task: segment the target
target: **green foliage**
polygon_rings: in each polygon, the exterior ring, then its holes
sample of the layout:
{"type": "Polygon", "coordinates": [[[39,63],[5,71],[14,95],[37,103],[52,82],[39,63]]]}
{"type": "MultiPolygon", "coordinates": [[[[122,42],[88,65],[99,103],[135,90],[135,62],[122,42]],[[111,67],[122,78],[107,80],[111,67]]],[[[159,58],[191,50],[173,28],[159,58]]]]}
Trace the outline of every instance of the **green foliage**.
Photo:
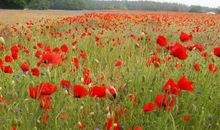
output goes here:
{"type": "Polygon", "coordinates": [[[147,1],[129,1],[125,0],[119,1],[114,1],[108,0],[110,1],[90,0],[1,0],[0,7],[6,9],[6,8],[13,9],[22,9],[26,7],[30,9],[47,9],[76,10],[111,10],[113,9],[118,10],[116,9],[123,10],[142,10],[163,11],[168,11],[187,12],[211,12],[220,13],[220,8],[212,8],[197,6],[189,6],[191,7],[182,4],[170,3],[162,3],[147,1]]]}
{"type": "Polygon", "coordinates": [[[76,10],[87,9],[89,5],[88,6],[88,2],[91,0],[49,0],[50,4],[50,8],[53,9],[63,9],[72,10],[76,10]]]}
{"type": "Polygon", "coordinates": [[[27,6],[28,8],[33,9],[48,9],[49,7],[49,1],[47,0],[32,0],[27,6]]]}
{"type": "Polygon", "coordinates": [[[203,11],[201,6],[190,6],[190,8],[189,12],[202,12],[203,11]]]}
{"type": "Polygon", "coordinates": [[[114,9],[112,10],[116,9],[125,10],[127,9],[126,5],[119,3],[121,4],[110,4],[106,5],[106,7],[104,8],[109,9],[114,9]]]}
{"type": "Polygon", "coordinates": [[[137,10],[144,10],[161,11],[169,11],[186,12],[214,12],[218,13],[220,9],[216,8],[212,8],[197,6],[192,6],[190,7],[183,4],[169,3],[163,3],[147,1],[129,1],[123,0],[121,1],[94,1],[95,5],[95,8],[99,10],[112,9],[120,9],[137,10]]]}
{"type": "Polygon", "coordinates": [[[1,0],[0,4],[0,8],[7,9],[23,9],[27,3],[28,3],[32,0],[1,0]]]}

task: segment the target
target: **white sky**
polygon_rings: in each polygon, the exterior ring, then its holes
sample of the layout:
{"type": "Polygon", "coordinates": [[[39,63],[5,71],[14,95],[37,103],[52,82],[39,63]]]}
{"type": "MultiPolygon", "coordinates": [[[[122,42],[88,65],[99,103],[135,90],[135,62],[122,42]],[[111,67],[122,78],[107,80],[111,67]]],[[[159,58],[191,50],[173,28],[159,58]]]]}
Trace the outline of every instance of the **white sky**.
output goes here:
{"type": "Polygon", "coordinates": [[[182,3],[188,5],[198,5],[212,7],[220,7],[220,0],[148,0],[150,1],[154,1],[165,2],[178,3],[182,3]]]}

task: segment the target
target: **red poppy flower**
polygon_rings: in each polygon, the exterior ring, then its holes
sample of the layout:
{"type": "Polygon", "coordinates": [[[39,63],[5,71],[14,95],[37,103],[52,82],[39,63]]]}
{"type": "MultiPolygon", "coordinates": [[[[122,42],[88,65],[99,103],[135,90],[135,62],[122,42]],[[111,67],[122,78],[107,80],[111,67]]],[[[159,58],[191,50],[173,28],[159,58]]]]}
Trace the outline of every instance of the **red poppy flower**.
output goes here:
{"type": "Polygon", "coordinates": [[[30,56],[30,51],[26,49],[24,50],[23,51],[23,52],[30,56]]]}
{"type": "Polygon", "coordinates": [[[189,44],[187,47],[188,50],[191,51],[195,48],[196,44],[189,44]]]}
{"type": "Polygon", "coordinates": [[[0,103],[7,103],[7,100],[5,98],[1,97],[0,98],[0,103]]]}
{"type": "Polygon", "coordinates": [[[165,90],[167,94],[172,94],[180,96],[181,94],[180,89],[175,83],[173,79],[169,79],[165,85],[164,86],[164,90],[165,90]]]}
{"type": "Polygon", "coordinates": [[[220,57],[220,47],[217,47],[213,49],[214,53],[217,57],[220,57]]]}
{"type": "Polygon", "coordinates": [[[204,58],[208,58],[209,56],[210,55],[206,52],[203,52],[202,55],[204,58]]]}
{"type": "Polygon", "coordinates": [[[152,64],[150,63],[153,63],[155,68],[158,68],[160,64],[161,60],[160,59],[157,55],[154,55],[150,58],[152,59],[150,59],[146,62],[146,66],[148,67],[152,64]]]}
{"type": "Polygon", "coordinates": [[[195,46],[196,50],[197,50],[201,52],[205,50],[203,45],[196,44],[198,45],[195,46]]]}
{"type": "Polygon", "coordinates": [[[48,114],[44,114],[41,119],[42,122],[44,123],[48,122],[49,116],[48,114]]]}
{"type": "Polygon", "coordinates": [[[114,130],[120,130],[120,128],[118,120],[114,119],[114,130]]]}
{"type": "Polygon", "coordinates": [[[134,128],[134,130],[143,130],[141,126],[140,125],[136,125],[134,128]]]}
{"type": "Polygon", "coordinates": [[[57,47],[56,46],[53,50],[54,53],[60,53],[60,49],[57,47]]]}
{"type": "Polygon", "coordinates": [[[77,70],[79,67],[79,59],[77,58],[73,58],[72,61],[73,61],[76,68],[77,70]]]}
{"type": "Polygon", "coordinates": [[[107,130],[111,130],[112,125],[112,121],[113,122],[111,118],[106,121],[105,126],[107,130]]]}
{"type": "Polygon", "coordinates": [[[3,69],[4,73],[7,73],[12,74],[13,72],[12,68],[9,66],[11,65],[7,66],[4,66],[3,69]]]}
{"type": "Polygon", "coordinates": [[[193,50],[197,50],[201,52],[204,51],[204,46],[199,44],[189,44],[187,47],[188,50],[192,51],[193,50]]]}
{"type": "Polygon", "coordinates": [[[105,79],[105,76],[103,75],[102,74],[99,78],[99,79],[102,83],[105,79]]]}
{"type": "Polygon", "coordinates": [[[73,41],[72,44],[72,46],[75,46],[77,43],[77,41],[73,41]]]}
{"type": "Polygon", "coordinates": [[[193,82],[192,82],[188,80],[187,80],[185,76],[182,76],[178,81],[177,86],[178,84],[178,86],[181,90],[185,90],[190,92],[194,92],[195,90],[192,85],[193,85],[193,82]]]}
{"type": "Polygon", "coordinates": [[[81,51],[80,54],[81,58],[86,59],[87,58],[87,54],[85,52],[81,51]]]}
{"type": "Polygon", "coordinates": [[[24,73],[25,72],[29,71],[29,64],[27,62],[23,62],[25,63],[21,64],[21,66],[20,66],[24,73]]]}
{"type": "Polygon", "coordinates": [[[17,126],[16,125],[12,125],[11,128],[11,130],[17,130],[17,126]]]}
{"type": "Polygon", "coordinates": [[[1,58],[0,59],[0,69],[3,69],[3,62],[1,58]]]}
{"type": "Polygon", "coordinates": [[[57,90],[57,87],[54,85],[48,82],[44,83],[41,83],[40,86],[37,86],[33,88],[31,85],[29,88],[29,94],[32,98],[36,98],[38,95],[40,99],[42,95],[43,96],[50,95],[53,93],[57,90]]]}
{"type": "Polygon", "coordinates": [[[181,64],[178,62],[176,62],[175,65],[176,69],[180,69],[181,68],[181,64]]]}
{"type": "Polygon", "coordinates": [[[95,40],[97,43],[100,39],[98,36],[95,36],[95,40]]]}
{"type": "Polygon", "coordinates": [[[134,34],[132,34],[131,33],[130,38],[135,39],[136,38],[134,34]]]}
{"type": "Polygon", "coordinates": [[[189,34],[189,35],[184,32],[181,32],[180,39],[182,42],[187,42],[191,40],[192,40],[192,34],[189,34]]]}
{"type": "Polygon", "coordinates": [[[133,103],[135,106],[137,104],[137,100],[138,100],[137,96],[133,95],[129,95],[129,100],[134,102],[133,103]]]}
{"type": "Polygon", "coordinates": [[[67,53],[68,53],[68,46],[65,44],[63,44],[60,49],[61,49],[62,52],[67,53]]]}
{"type": "Polygon", "coordinates": [[[44,43],[40,42],[38,44],[37,42],[37,46],[40,48],[43,48],[43,44],[44,43]]]}
{"type": "Polygon", "coordinates": [[[143,111],[146,112],[152,111],[156,108],[154,108],[154,104],[150,102],[151,103],[147,103],[143,108],[143,111]]]}
{"type": "Polygon", "coordinates": [[[18,57],[19,49],[17,49],[19,48],[15,45],[11,47],[11,55],[15,61],[18,57]]]}
{"type": "Polygon", "coordinates": [[[40,88],[37,86],[33,88],[31,85],[29,88],[29,94],[31,98],[35,98],[39,96],[40,94],[40,88]]]}
{"type": "Polygon", "coordinates": [[[106,98],[107,97],[106,92],[106,87],[104,86],[93,86],[95,87],[91,87],[89,93],[89,94],[91,97],[95,97],[106,98]]]}
{"type": "Polygon", "coordinates": [[[115,62],[115,66],[120,67],[118,66],[122,66],[123,62],[120,60],[116,60],[115,62]]]}
{"type": "Polygon", "coordinates": [[[40,87],[41,96],[42,95],[50,95],[56,91],[57,89],[58,88],[54,85],[48,82],[44,83],[41,83],[39,87],[40,87]]]}
{"type": "Polygon", "coordinates": [[[90,76],[84,76],[83,80],[83,84],[86,85],[88,85],[92,83],[92,78],[91,80],[90,76]]]}
{"type": "Polygon", "coordinates": [[[24,46],[19,43],[18,42],[18,46],[17,44],[18,49],[25,49],[25,46],[24,46]]]}
{"type": "Polygon", "coordinates": [[[190,116],[186,115],[184,115],[183,118],[184,121],[189,121],[190,120],[190,116]]]}
{"type": "Polygon", "coordinates": [[[90,69],[89,68],[85,68],[83,71],[83,75],[85,76],[89,76],[91,73],[90,69]]]}
{"type": "Polygon", "coordinates": [[[175,97],[175,96],[167,94],[157,94],[155,99],[155,103],[157,107],[164,110],[169,112],[173,107],[175,102],[174,103],[175,97]]]}
{"type": "Polygon", "coordinates": [[[117,120],[115,119],[114,118],[114,123],[112,119],[113,118],[109,118],[106,122],[105,125],[106,129],[109,130],[120,130],[119,124],[117,120]],[[113,126],[113,124],[114,124],[114,125],[113,126]]]}
{"type": "Polygon", "coordinates": [[[170,55],[174,56],[175,57],[176,57],[181,60],[185,60],[188,56],[186,50],[186,48],[177,42],[175,43],[174,43],[169,47],[170,51],[170,55]]]}
{"type": "Polygon", "coordinates": [[[84,32],[82,33],[81,34],[81,38],[84,38],[86,35],[86,33],[84,32]]]}
{"type": "Polygon", "coordinates": [[[39,72],[38,68],[32,68],[31,71],[33,76],[38,76],[36,77],[40,76],[40,72],[39,72]]]}
{"type": "Polygon", "coordinates": [[[40,99],[40,106],[42,109],[46,109],[47,110],[51,109],[50,104],[51,99],[50,95],[56,91],[57,87],[54,85],[48,82],[44,83],[41,83],[40,86],[37,86],[33,88],[31,85],[29,88],[29,95],[33,98],[37,98],[37,96],[39,101],[40,99]]]}
{"type": "Polygon", "coordinates": [[[36,51],[35,55],[38,59],[39,58],[42,56],[42,53],[39,49],[38,51],[36,51]]]}
{"type": "Polygon", "coordinates": [[[84,86],[79,85],[75,85],[74,87],[73,85],[73,89],[74,97],[78,98],[82,98],[88,95],[86,94],[88,93],[86,89],[87,88],[82,87],[84,86]]]}
{"type": "Polygon", "coordinates": [[[60,83],[62,87],[63,88],[70,88],[71,86],[71,82],[67,80],[61,80],[61,83],[60,83]]]}
{"type": "Polygon", "coordinates": [[[3,51],[4,53],[5,49],[5,45],[0,45],[0,51],[3,51]]]}
{"type": "Polygon", "coordinates": [[[157,44],[158,44],[162,47],[166,46],[167,44],[167,40],[164,36],[160,35],[157,37],[157,44]]]}
{"type": "Polygon", "coordinates": [[[44,51],[47,52],[51,52],[51,47],[48,45],[44,47],[44,51]]]}
{"type": "Polygon", "coordinates": [[[78,122],[79,128],[81,130],[85,130],[85,124],[81,121],[78,122]]]}
{"type": "Polygon", "coordinates": [[[215,73],[218,69],[217,66],[212,65],[214,64],[209,64],[209,70],[211,73],[215,73]]]}
{"type": "Polygon", "coordinates": [[[40,102],[40,107],[43,109],[50,110],[51,108],[50,104],[51,100],[51,97],[49,96],[41,96],[40,100],[39,98],[40,102]]]}
{"type": "Polygon", "coordinates": [[[12,62],[13,61],[12,57],[8,56],[5,56],[5,61],[8,62],[12,62]]]}
{"type": "Polygon", "coordinates": [[[47,64],[60,64],[62,62],[62,58],[60,54],[58,54],[51,52],[45,52],[42,56],[41,62],[47,64]]]}
{"type": "Polygon", "coordinates": [[[195,63],[193,66],[196,72],[200,71],[200,67],[199,64],[195,63]]]}

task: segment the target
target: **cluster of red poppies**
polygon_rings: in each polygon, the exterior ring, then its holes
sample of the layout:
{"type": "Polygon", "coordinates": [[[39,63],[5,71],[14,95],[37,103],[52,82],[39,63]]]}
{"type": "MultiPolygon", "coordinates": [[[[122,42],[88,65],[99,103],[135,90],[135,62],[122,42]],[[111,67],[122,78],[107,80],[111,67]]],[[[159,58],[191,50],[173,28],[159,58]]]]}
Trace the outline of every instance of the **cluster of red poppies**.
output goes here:
{"type": "Polygon", "coordinates": [[[169,79],[165,84],[163,88],[163,91],[164,89],[165,93],[160,93],[156,95],[154,103],[151,102],[146,104],[143,108],[143,111],[146,112],[155,110],[154,104],[160,109],[162,109],[166,111],[170,111],[173,107],[175,104],[175,96],[180,96],[181,94],[181,90],[189,91],[190,92],[194,92],[195,90],[192,85],[193,85],[193,82],[188,80],[187,80],[185,76],[183,76],[178,80],[177,84],[175,83],[173,79],[169,79]]]}

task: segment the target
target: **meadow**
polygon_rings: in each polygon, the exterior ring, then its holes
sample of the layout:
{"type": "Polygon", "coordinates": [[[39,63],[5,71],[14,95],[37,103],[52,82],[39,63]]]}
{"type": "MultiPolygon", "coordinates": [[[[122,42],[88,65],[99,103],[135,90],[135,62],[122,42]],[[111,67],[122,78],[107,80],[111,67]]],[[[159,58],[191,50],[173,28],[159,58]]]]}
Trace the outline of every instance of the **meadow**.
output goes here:
{"type": "Polygon", "coordinates": [[[91,12],[49,11],[16,11],[0,10],[0,102],[0,130],[119,130],[220,130],[220,124],[220,15],[188,13],[132,11],[95,11],[91,12]]]}

